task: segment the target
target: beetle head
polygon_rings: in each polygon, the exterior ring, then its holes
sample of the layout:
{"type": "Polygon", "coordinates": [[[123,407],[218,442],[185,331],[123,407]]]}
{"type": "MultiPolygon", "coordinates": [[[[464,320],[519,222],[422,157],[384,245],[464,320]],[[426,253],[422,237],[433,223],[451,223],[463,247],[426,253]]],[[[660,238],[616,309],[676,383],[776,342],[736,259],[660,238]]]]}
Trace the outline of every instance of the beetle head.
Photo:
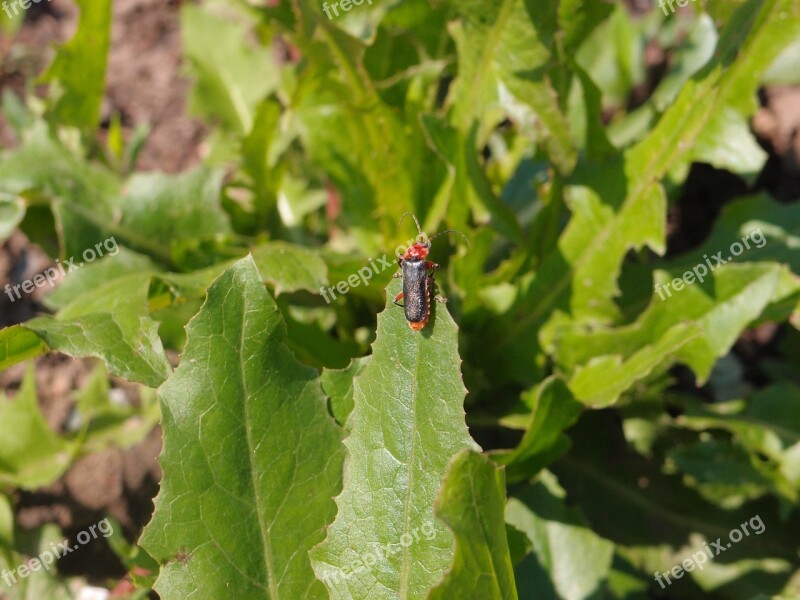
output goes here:
{"type": "Polygon", "coordinates": [[[423,260],[428,256],[430,245],[427,241],[418,241],[415,242],[408,248],[403,257],[405,259],[421,259],[423,260]]]}

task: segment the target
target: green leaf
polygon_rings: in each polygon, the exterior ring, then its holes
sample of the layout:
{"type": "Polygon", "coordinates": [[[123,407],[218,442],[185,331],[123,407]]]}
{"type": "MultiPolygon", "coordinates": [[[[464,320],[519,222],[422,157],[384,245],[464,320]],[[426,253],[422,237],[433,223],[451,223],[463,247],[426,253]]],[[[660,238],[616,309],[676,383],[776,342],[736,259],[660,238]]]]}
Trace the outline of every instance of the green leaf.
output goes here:
{"type": "Polygon", "coordinates": [[[0,555],[7,553],[13,547],[14,539],[14,516],[11,498],[0,492],[0,555]]]}
{"type": "MultiPolygon", "coordinates": [[[[599,163],[580,163],[570,179],[567,196],[572,217],[558,244],[557,250],[545,259],[531,280],[523,280],[514,308],[495,323],[487,337],[502,340],[496,360],[489,359],[485,366],[508,379],[528,383],[541,373],[532,367],[542,348],[532,338],[550,350],[555,330],[565,320],[590,323],[609,323],[619,320],[619,311],[613,299],[619,292],[617,281],[623,259],[629,250],[647,246],[659,255],[665,251],[665,231],[666,197],[659,180],[673,168],[684,163],[686,153],[728,105],[740,110],[749,109],[758,81],[758,73],[766,67],[785,39],[781,24],[799,9],[788,0],[750,0],[722,35],[715,55],[705,68],[687,83],[647,137],[626,151],[622,157],[599,163]],[[777,42],[770,39],[771,31],[781,30],[777,42]],[[740,45],[739,59],[732,63],[740,45]]],[[[695,358],[700,373],[707,373],[711,365],[695,358]]],[[[793,29],[799,18],[786,28],[793,29]]]]}
{"type": "Polygon", "coordinates": [[[31,364],[26,371],[20,390],[13,399],[0,394],[0,439],[4,440],[0,448],[0,488],[19,488],[30,490],[50,484],[60,477],[68,468],[76,449],[75,444],[59,437],[51,430],[38,406],[34,372],[31,364]]]}
{"type": "MultiPolygon", "coordinates": [[[[52,350],[78,357],[93,356],[104,359],[112,374],[156,388],[169,375],[169,368],[154,316],[179,329],[192,315],[184,312],[165,314],[163,310],[173,308],[178,310],[189,302],[203,297],[208,286],[230,263],[224,263],[190,273],[166,273],[142,255],[120,248],[119,252],[87,265],[66,278],[64,284],[47,299],[47,305],[61,309],[56,315],[36,318],[20,326],[0,331],[0,365],[4,368],[52,350]]],[[[305,291],[316,292],[327,282],[327,267],[316,251],[276,241],[253,248],[254,259],[265,278],[264,282],[274,286],[276,293],[305,291]]]]}
{"type": "Polygon", "coordinates": [[[444,581],[431,590],[427,600],[449,600],[455,598],[467,600],[514,600],[518,598],[504,520],[505,500],[505,481],[504,472],[483,455],[467,450],[461,450],[451,462],[435,504],[435,513],[452,531],[456,540],[456,549],[452,568],[445,577],[444,581]]]}
{"type": "Polygon", "coordinates": [[[56,91],[55,98],[48,111],[48,117],[53,123],[87,129],[93,129],[99,121],[101,104],[103,99],[107,56],[110,43],[111,32],[112,0],[76,0],[80,10],[80,17],[77,30],[73,38],[59,48],[55,59],[44,77],[56,91]]]}
{"type": "Polygon", "coordinates": [[[355,408],[350,417],[351,433],[345,442],[350,454],[345,470],[343,491],[337,499],[338,514],[325,539],[311,554],[315,572],[326,583],[332,598],[362,598],[365,589],[370,589],[370,599],[393,598],[420,598],[443,577],[453,558],[453,542],[445,526],[434,517],[433,504],[450,460],[462,448],[476,448],[464,424],[463,401],[465,394],[457,348],[457,327],[443,306],[434,306],[430,323],[420,333],[409,328],[402,311],[390,301],[401,288],[401,283],[395,279],[388,287],[386,308],[378,317],[378,330],[371,361],[355,382],[355,408]],[[431,531],[427,542],[404,544],[419,531],[431,531]]]}
{"type": "MultiPolygon", "coordinates": [[[[200,254],[197,248],[202,241],[230,233],[230,228],[227,215],[222,209],[220,201],[223,175],[221,171],[200,168],[176,176],[157,173],[135,174],[128,182],[126,194],[119,205],[121,229],[127,232],[138,232],[135,238],[128,236],[131,246],[178,265],[187,263],[186,253],[200,254]]],[[[201,257],[188,264],[199,262],[201,267],[209,263],[201,257]]]]}
{"type": "MultiPolygon", "coordinates": [[[[431,174],[431,156],[416,118],[405,121],[383,101],[363,65],[365,44],[335,28],[324,17],[319,20],[314,41],[299,40],[308,66],[292,96],[288,114],[289,124],[299,137],[313,166],[321,170],[347,202],[342,203],[342,223],[349,225],[359,247],[368,255],[378,251],[382,243],[375,230],[383,231],[385,240],[395,235],[395,224],[406,209],[422,214],[425,204],[415,199],[433,196],[433,191],[418,187],[437,177],[437,173],[431,174]],[[375,220],[376,207],[381,208],[392,219],[375,220]]],[[[317,18],[318,4],[310,3],[302,8],[305,18],[317,18]]]]}
{"type": "Polygon", "coordinates": [[[46,353],[48,349],[45,343],[34,333],[20,324],[0,330],[0,370],[4,370],[13,365],[36,357],[46,353]]]}
{"type": "Polygon", "coordinates": [[[563,52],[567,55],[571,55],[598,25],[602,22],[612,13],[614,8],[613,4],[598,0],[560,0],[558,7],[558,23],[563,32],[564,40],[563,52]]]}
{"type": "Polygon", "coordinates": [[[122,405],[112,402],[107,370],[102,363],[92,373],[84,386],[76,395],[76,405],[83,444],[82,453],[87,454],[100,451],[110,447],[128,448],[140,442],[150,433],[160,420],[160,412],[155,391],[141,386],[138,391],[139,401],[136,406],[129,403],[122,405]]]}
{"type": "Polygon", "coordinates": [[[122,278],[113,280],[95,289],[91,297],[81,296],[60,311],[56,317],[44,316],[27,321],[24,326],[33,331],[45,342],[50,349],[76,357],[94,356],[105,361],[111,373],[130,381],[137,381],[154,388],[166,379],[171,369],[158,334],[158,325],[149,317],[148,296],[150,277],[145,273],[135,273],[122,278]]]}
{"type": "Polygon", "coordinates": [[[459,60],[459,71],[448,95],[448,104],[453,107],[455,123],[462,132],[469,132],[477,121],[481,128],[477,133],[477,144],[483,144],[491,130],[503,118],[509,107],[504,95],[510,94],[532,108],[544,131],[542,137],[548,149],[550,158],[562,172],[570,172],[575,163],[576,153],[571,140],[569,124],[561,110],[556,93],[546,71],[551,55],[547,45],[552,32],[548,27],[532,19],[524,0],[505,0],[487,3],[480,0],[466,0],[452,3],[462,20],[451,24],[450,30],[456,42],[459,60]]]}
{"type": "Polygon", "coordinates": [[[523,283],[513,308],[493,324],[491,331],[506,331],[508,334],[492,333],[492,340],[500,336],[502,353],[490,358],[488,364],[505,378],[527,381],[535,375],[529,366],[538,350],[535,340],[538,336],[547,343],[548,337],[539,332],[549,320],[554,325],[563,314],[570,314],[575,321],[614,321],[619,311],[611,298],[619,291],[616,281],[624,255],[632,248],[647,246],[662,253],[664,248],[666,200],[660,184],[650,184],[624,201],[625,185],[619,181],[624,175],[610,175],[621,166],[615,162],[605,164],[600,171],[579,166],[574,177],[583,184],[570,188],[569,201],[572,217],[556,248],[542,263],[530,284],[523,283]],[[514,361],[500,358],[507,353],[514,357],[514,361]],[[598,191],[602,189],[606,190],[602,197],[598,191]],[[604,181],[593,181],[600,176],[604,181]]]}
{"type": "Polygon", "coordinates": [[[113,279],[121,279],[129,275],[144,273],[158,273],[160,268],[145,256],[119,246],[118,253],[106,255],[103,259],[95,261],[72,273],[68,273],[59,283],[58,287],[45,297],[44,302],[48,308],[55,310],[62,309],[72,303],[79,302],[113,279]]]}
{"type": "Polygon", "coordinates": [[[796,66],[800,60],[800,39],[785,48],[764,74],[762,81],[763,85],[795,85],[800,83],[800,76],[797,71],[796,66]]]}
{"type": "MultiPolygon", "coordinates": [[[[115,223],[114,200],[119,194],[120,185],[113,173],[101,167],[78,159],[57,139],[53,138],[44,121],[38,121],[32,128],[26,131],[17,150],[4,156],[0,164],[0,191],[16,196],[31,197],[38,203],[28,205],[28,212],[33,213],[36,207],[51,211],[59,238],[62,257],[74,257],[79,260],[82,252],[107,238],[109,232],[121,233],[111,227],[115,223]]],[[[23,222],[22,227],[33,241],[49,248],[53,231],[49,226],[46,232],[40,231],[43,219],[38,213],[31,232],[26,227],[27,223],[23,222]]]]}
{"type": "Polygon", "coordinates": [[[354,378],[359,375],[369,363],[371,356],[353,359],[346,369],[323,369],[321,382],[324,391],[330,400],[330,408],[331,412],[338,423],[348,429],[347,423],[354,407],[354,378]]]}
{"type": "Polygon", "coordinates": [[[25,214],[25,206],[23,200],[20,198],[0,196],[0,242],[4,241],[11,235],[21,222],[25,214]]]}
{"type": "Polygon", "coordinates": [[[27,531],[20,531],[16,541],[17,545],[16,552],[4,562],[3,556],[0,554],[0,572],[6,571],[12,574],[9,578],[13,585],[8,587],[3,584],[4,599],[11,600],[39,600],[43,598],[50,600],[74,600],[75,594],[67,582],[58,576],[55,568],[46,569],[40,568],[35,571],[29,571],[28,576],[22,579],[18,572],[11,572],[26,564],[33,558],[42,556],[46,551],[53,555],[53,548],[58,548],[60,543],[64,543],[64,534],[58,526],[50,524],[27,531]]]}
{"type": "Polygon", "coordinates": [[[748,133],[747,121],[758,108],[756,94],[763,74],[784,48],[800,34],[800,8],[794,0],[748,0],[739,9],[723,31],[714,55],[707,65],[686,85],[645,142],[640,145],[643,152],[651,153],[665,147],[665,136],[671,139],[666,147],[672,149],[672,161],[683,163],[694,161],[713,161],[722,166],[740,169],[750,173],[757,172],[765,158],[748,133]],[[729,135],[739,140],[739,145],[733,147],[729,135]]]}
{"type": "Polygon", "coordinates": [[[188,340],[181,364],[160,390],[165,443],[161,461],[164,477],[154,516],[140,543],[162,566],[156,589],[164,600],[200,594],[211,597],[276,598],[327,598],[323,584],[314,579],[307,551],[324,537],[324,529],[336,513],[332,497],[340,490],[343,453],[341,432],[328,413],[316,371],[298,363],[285,346],[286,332],[278,308],[265,289],[252,257],[237,262],[212,284],[203,308],[187,327],[188,340]]]}
{"type": "Polygon", "coordinates": [[[704,255],[712,256],[721,250],[725,251],[723,258],[727,258],[729,254],[726,249],[746,238],[744,252],[735,260],[751,262],[773,262],[787,264],[795,274],[800,274],[800,254],[796,249],[800,242],[800,206],[795,203],[786,204],[778,202],[765,193],[737,199],[723,207],[721,214],[714,224],[714,229],[701,245],[691,251],[666,261],[658,261],[658,267],[674,273],[680,273],[704,262],[704,255]]]}
{"type": "MultiPolygon", "coordinates": [[[[644,29],[647,22],[632,15],[625,6],[617,3],[611,3],[612,11],[609,18],[603,22],[582,42],[573,59],[585,71],[591,74],[593,79],[602,92],[605,106],[621,107],[626,105],[627,99],[635,86],[643,82],[646,74],[641,46],[646,42],[644,29]]],[[[569,8],[570,2],[564,2],[563,9],[569,8]]],[[[570,15],[577,24],[580,20],[570,15]]]]}
{"type": "Polygon", "coordinates": [[[278,190],[282,172],[276,167],[272,156],[273,148],[280,131],[281,106],[275,100],[269,99],[260,103],[257,108],[252,129],[242,143],[241,151],[244,171],[252,178],[252,187],[256,197],[253,209],[256,225],[263,227],[267,217],[277,201],[278,190]]]}
{"type": "Polygon", "coordinates": [[[253,258],[265,282],[274,286],[276,296],[288,292],[294,292],[302,290],[317,294],[324,285],[328,283],[328,272],[326,264],[317,251],[296,245],[279,242],[273,242],[252,248],[253,258]]]}
{"type": "Polygon", "coordinates": [[[596,533],[616,544],[617,554],[628,562],[627,572],[639,574],[652,585],[655,571],[665,573],[670,567],[695,554],[718,539],[725,541],[733,529],[741,529],[743,523],[750,525],[750,535],[724,549],[725,554],[707,562],[704,572],[697,570],[669,589],[677,597],[688,597],[693,590],[699,598],[698,583],[707,596],[715,593],[724,598],[748,597],[735,592],[739,588],[780,590],[789,580],[797,564],[797,538],[800,533],[800,521],[796,513],[782,512],[773,498],[763,498],[731,510],[721,510],[684,485],[680,476],[665,475],[659,455],[641,456],[625,440],[618,415],[611,411],[586,411],[572,432],[573,446],[569,454],[553,467],[571,502],[580,506],[596,533]],[[760,522],[761,534],[756,533],[760,522]]]}
{"type": "Polygon", "coordinates": [[[509,481],[515,481],[530,478],[567,450],[569,446],[569,440],[562,432],[576,421],[582,410],[581,404],[575,400],[569,388],[559,378],[551,377],[523,396],[530,396],[530,401],[523,400],[532,407],[527,428],[520,443],[513,451],[493,454],[492,458],[499,464],[506,465],[509,481]]]}
{"type": "MultiPolygon", "coordinates": [[[[634,371],[639,371],[628,384],[644,375],[661,360],[673,357],[691,368],[702,382],[706,380],[717,358],[727,353],[745,327],[758,317],[776,294],[781,275],[786,273],[785,267],[769,263],[757,264],[725,265],[712,271],[710,279],[686,286],[667,295],[665,290],[663,301],[657,296],[633,324],[615,328],[599,328],[593,331],[573,330],[559,337],[557,356],[560,364],[566,371],[595,360],[587,373],[578,376],[583,383],[574,382],[585,392],[575,392],[584,395],[593,392],[592,378],[596,376],[607,381],[609,391],[622,386],[615,381],[619,360],[602,356],[613,355],[624,357],[634,371]]],[[[657,285],[662,287],[672,278],[657,270],[657,285]]]]}
{"type": "Polygon", "coordinates": [[[420,119],[431,146],[448,166],[452,179],[443,187],[448,203],[468,203],[476,212],[488,214],[490,224],[498,231],[510,239],[516,241],[521,241],[520,228],[511,210],[500,201],[493,192],[484,172],[478,162],[478,151],[475,147],[475,128],[466,136],[461,135],[457,129],[448,125],[445,120],[433,115],[423,114],[420,119]]]}
{"type": "Polygon", "coordinates": [[[768,157],[757,141],[750,128],[749,119],[752,115],[744,116],[729,107],[723,107],[715,118],[708,125],[691,150],[691,159],[696,162],[705,162],[721,169],[726,169],[742,175],[751,184],[762,170],[768,157]]]}
{"type": "Polygon", "coordinates": [[[595,356],[585,365],[577,367],[569,384],[572,392],[579,401],[594,408],[603,408],[615,403],[622,393],[647,376],[657,367],[667,364],[676,353],[700,334],[700,329],[697,325],[681,323],[671,328],[651,344],[643,347],[625,359],[618,355],[604,356],[595,356]]]}
{"type": "Polygon", "coordinates": [[[761,497],[770,491],[771,479],[768,472],[762,472],[743,448],[727,440],[708,439],[703,441],[678,446],[673,448],[667,453],[667,457],[677,470],[687,476],[687,486],[696,489],[704,498],[727,509],[736,508],[745,502],[761,497]]]}
{"type": "Polygon", "coordinates": [[[220,122],[225,129],[242,136],[250,132],[254,122],[257,104],[276,87],[278,70],[271,57],[270,48],[250,43],[251,30],[243,15],[230,8],[223,14],[216,14],[210,9],[187,4],[181,8],[181,34],[184,54],[190,65],[190,72],[196,79],[190,98],[190,110],[206,118],[220,122]]]}
{"type": "Polygon", "coordinates": [[[614,545],[593,532],[580,510],[566,504],[566,494],[551,473],[546,472],[539,481],[520,491],[516,496],[509,499],[506,510],[506,519],[509,524],[526,534],[532,544],[536,565],[530,559],[523,562],[517,568],[521,591],[527,592],[526,598],[550,598],[538,584],[537,589],[529,589],[529,585],[536,585],[531,576],[537,568],[544,569],[557,593],[554,597],[570,600],[581,600],[592,597],[608,576],[614,552],[614,545]]]}

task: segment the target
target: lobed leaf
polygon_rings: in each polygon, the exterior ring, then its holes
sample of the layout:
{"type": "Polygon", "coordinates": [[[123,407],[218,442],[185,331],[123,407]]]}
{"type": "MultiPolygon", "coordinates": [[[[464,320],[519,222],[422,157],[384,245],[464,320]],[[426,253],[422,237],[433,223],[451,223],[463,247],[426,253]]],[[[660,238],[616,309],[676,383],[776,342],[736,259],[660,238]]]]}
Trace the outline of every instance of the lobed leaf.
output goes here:
{"type": "Polygon", "coordinates": [[[452,598],[482,600],[514,600],[518,598],[504,520],[505,500],[505,479],[503,469],[497,467],[483,455],[465,449],[458,453],[452,460],[435,505],[435,513],[453,531],[456,541],[456,549],[452,567],[441,583],[431,590],[427,600],[448,600],[452,598]]]}
{"type": "Polygon", "coordinates": [[[164,600],[200,594],[211,597],[327,598],[323,584],[314,578],[307,551],[324,538],[324,529],[336,513],[332,497],[340,490],[343,452],[340,430],[328,413],[316,371],[298,363],[286,346],[286,332],[279,309],[265,289],[252,257],[244,258],[225,271],[209,289],[206,302],[187,327],[188,338],[181,364],[159,391],[163,411],[164,449],[161,460],[164,476],[153,519],[146,529],[140,544],[162,565],[156,589],[164,600]]]}
{"type": "Polygon", "coordinates": [[[446,527],[434,517],[434,501],[451,458],[462,448],[476,448],[464,424],[463,400],[465,392],[459,367],[456,324],[442,306],[434,307],[430,323],[420,332],[409,329],[402,310],[390,301],[402,286],[396,279],[388,287],[386,308],[378,317],[378,329],[370,363],[355,380],[354,407],[349,423],[351,432],[345,443],[349,452],[341,495],[337,499],[338,513],[324,542],[311,552],[316,576],[325,582],[332,598],[362,598],[367,591],[371,599],[419,598],[442,579],[453,558],[453,541],[446,527]],[[424,543],[419,542],[420,532],[430,531],[424,543]]]}

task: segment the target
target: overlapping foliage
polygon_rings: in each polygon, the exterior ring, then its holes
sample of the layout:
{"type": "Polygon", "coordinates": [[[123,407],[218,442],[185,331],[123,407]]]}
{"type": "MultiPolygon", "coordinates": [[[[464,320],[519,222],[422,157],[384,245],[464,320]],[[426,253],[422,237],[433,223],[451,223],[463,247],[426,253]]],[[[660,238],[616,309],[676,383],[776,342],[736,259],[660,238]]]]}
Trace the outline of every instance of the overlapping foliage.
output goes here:
{"type": "MultiPolygon", "coordinates": [[[[154,588],[165,598],[258,594],[271,598],[640,598],[661,590],[653,577],[757,514],[767,527],[668,589],[678,598],[799,594],[800,384],[798,377],[799,209],[758,192],[727,205],[700,248],[667,257],[667,217],[693,162],[703,161],[753,182],[767,159],[748,129],[762,80],[777,77],[800,38],[800,6],[793,0],[720,1],[710,13],[631,17],[622,6],[596,0],[468,0],[365,3],[330,20],[317,2],[294,0],[263,4],[209,2],[182,7],[182,40],[193,88],[190,109],[214,127],[204,165],[181,175],[130,173],[138,143],[98,145],[94,133],[100,92],[70,74],[85,53],[96,77],[106,38],[75,37],[48,73],[59,89],[42,110],[4,101],[21,143],[0,159],[0,236],[18,228],[54,254],[67,259],[113,235],[121,251],[71,273],[47,302],[54,313],[0,332],[0,367],[51,351],[100,359],[112,374],[160,390],[165,438],[163,487],[142,545],[162,566],[154,588]],[[412,332],[390,300],[399,289],[387,269],[328,304],[319,295],[414,234],[395,225],[405,210],[416,213],[429,233],[449,227],[469,234],[471,247],[440,237],[432,248],[450,303],[437,307],[426,331],[412,332]],[[783,328],[783,345],[762,366],[764,383],[757,389],[742,376],[742,360],[731,349],[745,330],[768,320],[783,328]],[[654,289],[757,230],[766,242],[663,300],[654,289]],[[669,49],[673,60],[648,99],[631,111],[626,100],[646,82],[641,53],[648,39],[669,49]],[[675,384],[684,371],[703,393],[675,384]],[[173,372],[165,351],[181,352],[181,365],[173,372]]],[[[0,449],[0,491],[41,484],[61,475],[82,444],[44,432],[28,382],[9,410],[18,436],[44,436],[36,455],[0,449]]],[[[0,557],[9,565],[19,550],[0,503],[0,557]]],[[[84,14],[107,15],[109,0],[83,0],[84,14]]]]}

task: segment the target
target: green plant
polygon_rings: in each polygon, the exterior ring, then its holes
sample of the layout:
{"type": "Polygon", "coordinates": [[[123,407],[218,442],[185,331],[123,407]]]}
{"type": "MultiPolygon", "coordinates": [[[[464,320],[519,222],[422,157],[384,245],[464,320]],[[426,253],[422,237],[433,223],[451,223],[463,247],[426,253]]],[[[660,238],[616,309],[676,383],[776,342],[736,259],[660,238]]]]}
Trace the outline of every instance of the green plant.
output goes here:
{"type": "MultiPolygon", "coordinates": [[[[800,381],[797,376],[800,208],[755,192],[726,206],[703,245],[666,258],[666,217],[694,162],[705,162],[753,181],[767,158],[748,130],[762,78],[800,36],[800,7],[792,0],[721,1],[690,16],[632,18],[623,7],[595,0],[483,0],[378,2],[330,20],[316,3],[295,0],[268,7],[210,2],[182,8],[183,44],[194,84],[190,109],[214,125],[206,164],[181,175],[132,173],[135,148],[99,146],[94,136],[101,92],[69,76],[86,55],[105,55],[109,22],[79,32],[48,73],[59,94],[15,120],[22,145],[0,161],[0,234],[20,228],[33,240],[67,259],[113,235],[121,251],[75,271],[46,302],[55,313],[0,331],[0,367],[50,351],[101,358],[111,374],[160,390],[165,442],[162,491],[141,544],[161,566],[156,589],[161,597],[378,598],[642,598],[653,593],[734,598],[797,594],[800,470],[800,381]],[[416,213],[429,233],[449,227],[469,233],[471,247],[441,238],[431,258],[443,264],[441,283],[451,300],[420,334],[410,330],[390,300],[400,288],[388,269],[327,305],[319,296],[410,236],[395,225],[406,210],[416,213]],[[724,391],[723,372],[739,362],[731,348],[746,329],[769,321],[783,325],[785,339],[762,387],[724,391]],[[663,592],[653,576],[756,516],[767,526],[663,592]],[[766,241],[663,300],[655,290],[757,230],[766,241]],[[668,71],[638,109],[627,109],[627,99],[646,79],[640,51],[648,39],[674,50],[668,71]],[[675,365],[686,367],[714,401],[677,384],[675,365]],[[181,352],[181,364],[173,372],[164,349],[181,352]]],[[[83,0],[84,14],[109,15],[108,0],[83,0]]],[[[93,59],[89,79],[101,78],[106,66],[93,59]]]]}

